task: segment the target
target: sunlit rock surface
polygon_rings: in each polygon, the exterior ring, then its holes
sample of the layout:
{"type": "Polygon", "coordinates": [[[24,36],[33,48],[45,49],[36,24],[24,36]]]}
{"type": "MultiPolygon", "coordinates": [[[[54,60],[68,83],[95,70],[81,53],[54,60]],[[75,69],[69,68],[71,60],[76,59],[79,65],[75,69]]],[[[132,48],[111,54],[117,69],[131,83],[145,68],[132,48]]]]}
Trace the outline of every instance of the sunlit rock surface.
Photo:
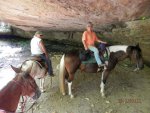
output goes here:
{"type": "Polygon", "coordinates": [[[48,30],[69,31],[82,30],[84,29],[86,24],[89,20],[93,22],[95,26],[95,30],[99,31],[101,27],[108,24],[108,25],[124,21],[128,21],[133,20],[144,17],[150,16],[150,0],[0,0],[0,20],[3,21],[8,22],[15,26],[25,30],[35,30],[39,29],[48,30]]]}

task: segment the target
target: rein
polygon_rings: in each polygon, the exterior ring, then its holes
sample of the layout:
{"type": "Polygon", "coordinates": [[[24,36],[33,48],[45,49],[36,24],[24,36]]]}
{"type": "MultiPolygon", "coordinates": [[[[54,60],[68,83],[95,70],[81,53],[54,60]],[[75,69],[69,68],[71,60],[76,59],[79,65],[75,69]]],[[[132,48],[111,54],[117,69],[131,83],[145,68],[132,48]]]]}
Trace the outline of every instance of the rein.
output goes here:
{"type": "Polygon", "coordinates": [[[23,102],[21,102],[21,112],[17,112],[20,113],[25,113],[32,109],[32,113],[33,113],[33,106],[34,106],[36,102],[32,103],[32,104],[26,111],[25,108],[27,101],[27,96],[22,96],[21,95],[23,102]],[[23,98],[25,97],[25,99],[23,98]]]}
{"type": "MultiPolygon", "coordinates": [[[[33,59],[28,59],[30,60],[25,60],[22,64],[20,68],[22,68],[22,66],[25,62],[29,61],[33,61],[39,65],[41,69],[42,68],[43,68],[42,64],[38,61],[33,59]]],[[[33,64],[32,63],[32,65],[33,65],[33,64]]],[[[32,66],[31,65],[31,67],[32,67],[32,66]]]]}

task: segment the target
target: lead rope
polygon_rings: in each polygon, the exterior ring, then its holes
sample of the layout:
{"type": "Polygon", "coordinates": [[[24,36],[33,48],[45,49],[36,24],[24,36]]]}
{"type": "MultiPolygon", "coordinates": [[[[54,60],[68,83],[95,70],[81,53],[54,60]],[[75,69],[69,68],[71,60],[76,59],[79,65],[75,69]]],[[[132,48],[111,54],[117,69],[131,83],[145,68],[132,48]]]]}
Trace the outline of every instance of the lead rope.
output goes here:
{"type": "Polygon", "coordinates": [[[22,102],[20,102],[21,104],[21,113],[24,113],[25,105],[26,105],[27,97],[26,96],[22,97],[24,96],[21,96],[22,102]],[[23,98],[25,97],[25,99],[23,98]]]}
{"type": "Polygon", "coordinates": [[[21,95],[23,102],[21,102],[21,112],[16,112],[19,113],[27,113],[31,108],[32,112],[33,113],[33,109],[34,111],[33,106],[34,106],[36,102],[34,102],[26,111],[25,108],[27,100],[27,96],[22,96],[21,95]],[[25,97],[25,99],[23,98],[25,97]]]}
{"type": "Polygon", "coordinates": [[[34,111],[33,106],[35,105],[36,101],[34,102],[33,102],[31,106],[25,111],[23,112],[26,113],[31,109],[32,112],[30,113],[33,113],[33,109],[34,111]]]}

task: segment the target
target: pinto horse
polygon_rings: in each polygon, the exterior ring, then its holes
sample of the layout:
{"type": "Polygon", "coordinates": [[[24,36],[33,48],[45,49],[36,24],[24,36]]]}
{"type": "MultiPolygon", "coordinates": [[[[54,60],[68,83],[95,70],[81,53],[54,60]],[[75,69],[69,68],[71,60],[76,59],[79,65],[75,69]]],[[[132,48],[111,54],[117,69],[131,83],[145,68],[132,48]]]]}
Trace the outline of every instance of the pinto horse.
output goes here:
{"type": "Polygon", "coordinates": [[[30,75],[34,78],[36,78],[40,79],[40,88],[41,92],[44,92],[44,84],[47,71],[46,67],[45,67],[35,59],[34,60],[32,59],[28,59],[30,60],[25,60],[21,65],[20,67],[14,69],[18,71],[16,72],[28,71],[26,70],[30,69],[30,73],[29,71],[30,75]]]}
{"type": "MultiPolygon", "coordinates": [[[[41,93],[34,79],[30,76],[28,72],[23,72],[21,73],[16,73],[16,74],[15,78],[8,83],[0,92],[0,113],[15,113],[16,110],[19,102],[20,96],[29,96],[36,100],[37,99],[40,97],[41,93]]],[[[13,66],[12,68],[14,69],[13,66]]]]}
{"type": "MultiPolygon", "coordinates": [[[[143,68],[144,67],[142,55],[142,52],[139,46],[139,44],[138,44],[135,46],[118,45],[110,46],[106,47],[107,51],[109,55],[109,57],[108,61],[107,66],[105,66],[103,71],[102,73],[100,86],[101,90],[100,90],[102,97],[105,97],[104,88],[108,77],[110,73],[115,67],[118,62],[123,60],[127,58],[129,58],[136,63],[136,67],[135,71],[143,68]]],[[[72,82],[74,79],[75,72],[79,69],[85,72],[93,73],[97,73],[98,66],[97,63],[95,63],[83,64],[81,60],[80,59],[79,55],[79,51],[71,51],[68,53],[63,55],[60,62],[59,78],[60,86],[60,90],[63,95],[65,95],[65,81],[67,81],[68,85],[68,93],[72,99],[74,97],[72,93],[71,86],[72,86],[72,82]]]]}

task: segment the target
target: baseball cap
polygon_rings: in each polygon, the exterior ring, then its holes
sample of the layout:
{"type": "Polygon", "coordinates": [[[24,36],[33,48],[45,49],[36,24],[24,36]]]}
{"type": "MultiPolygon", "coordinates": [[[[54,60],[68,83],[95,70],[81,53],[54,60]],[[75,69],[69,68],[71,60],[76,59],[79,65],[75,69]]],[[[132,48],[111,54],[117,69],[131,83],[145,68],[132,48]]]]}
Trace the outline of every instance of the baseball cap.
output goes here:
{"type": "Polygon", "coordinates": [[[44,34],[40,31],[36,31],[35,34],[35,35],[39,34],[37,35],[42,35],[44,34]]]}

